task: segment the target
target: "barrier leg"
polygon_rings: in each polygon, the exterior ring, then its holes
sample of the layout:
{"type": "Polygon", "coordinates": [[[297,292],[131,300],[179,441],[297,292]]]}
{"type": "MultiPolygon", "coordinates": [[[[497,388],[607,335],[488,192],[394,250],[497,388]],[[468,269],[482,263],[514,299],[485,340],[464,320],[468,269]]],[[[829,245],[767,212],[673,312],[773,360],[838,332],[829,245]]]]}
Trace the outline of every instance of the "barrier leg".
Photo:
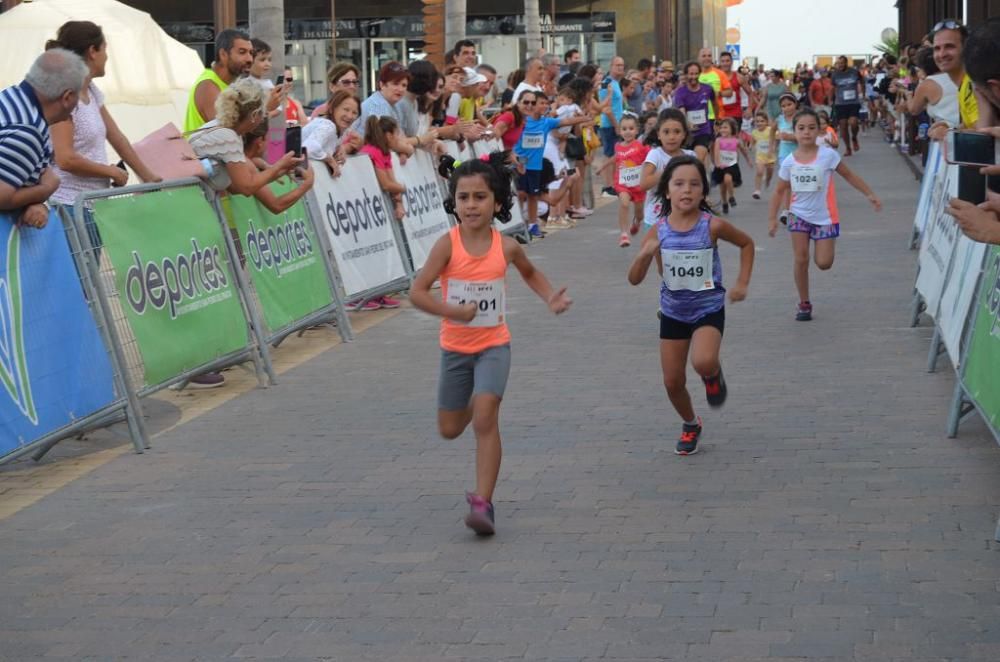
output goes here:
{"type": "Polygon", "coordinates": [[[78,202],[76,216],[67,223],[65,215],[63,223],[71,229],[67,233],[73,252],[82,258],[78,264],[86,290],[91,297],[92,309],[97,318],[99,328],[110,351],[110,357],[117,376],[118,387],[124,392],[127,401],[126,418],[133,444],[136,453],[142,454],[145,448],[150,448],[149,438],[145,427],[143,411],[137,393],[127,369],[120,336],[116,327],[111,321],[113,318],[108,301],[108,296],[103,279],[99,276],[100,268],[88,235],[84,230],[83,204],[78,202]],[[81,237],[86,237],[86,253],[81,237]]]}
{"type": "Polygon", "coordinates": [[[217,216],[228,251],[231,267],[236,279],[241,301],[257,345],[257,352],[252,352],[256,376],[261,387],[277,384],[277,378],[274,371],[260,316],[256,307],[250,299],[250,286],[245,273],[239,263],[238,253],[231,233],[226,222],[226,216],[221,206],[218,195],[208,192],[211,196],[212,204],[217,216]]]}
{"type": "Polygon", "coordinates": [[[914,292],[913,299],[911,305],[911,314],[910,327],[912,328],[919,325],[920,317],[921,313],[927,308],[918,292],[914,292]]]}
{"type": "Polygon", "coordinates": [[[927,372],[932,373],[936,372],[936,365],[938,358],[944,349],[939,328],[936,325],[935,328],[928,356],[927,372]]]}

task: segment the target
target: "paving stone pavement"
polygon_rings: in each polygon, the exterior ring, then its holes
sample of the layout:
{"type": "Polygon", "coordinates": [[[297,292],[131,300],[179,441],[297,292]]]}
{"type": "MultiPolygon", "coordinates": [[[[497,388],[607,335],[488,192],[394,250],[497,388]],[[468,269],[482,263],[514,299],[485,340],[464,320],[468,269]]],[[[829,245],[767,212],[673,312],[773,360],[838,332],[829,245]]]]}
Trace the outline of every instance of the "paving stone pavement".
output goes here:
{"type": "MultiPolygon", "coordinates": [[[[752,201],[745,186],[730,218],[758,241],[757,263],[747,302],[729,306],[723,357],[731,393],[725,409],[707,410],[701,391],[691,386],[705,424],[704,453],[684,459],[671,453],[680,426],[665,397],[658,365],[655,279],[631,289],[624,276],[634,249],[617,248],[612,208],[528,248],[531,258],[576,299],[572,311],[557,319],[512,275],[510,304],[514,365],[502,416],[505,456],[496,502],[499,533],[479,540],[462,527],[463,491],[473,485],[473,438],[444,441],[436,437],[437,322],[411,309],[286,375],[278,387],[253,392],[158,438],[147,455],[123,455],[0,523],[0,659],[145,660],[281,659],[286,660],[844,660],[1000,660],[1000,556],[992,538],[1000,503],[1000,451],[981,423],[971,420],[952,441],[943,432],[953,381],[951,370],[923,371],[931,329],[906,325],[916,256],[906,248],[917,189],[908,169],[883,142],[870,138],[850,164],[873,183],[887,208],[875,216],[860,195],[838,180],[845,227],[834,270],[814,276],[815,321],[795,323],[789,240],[766,238],[766,203],[752,201]]],[[[727,275],[735,275],[736,249],[722,248],[727,275]]]]}

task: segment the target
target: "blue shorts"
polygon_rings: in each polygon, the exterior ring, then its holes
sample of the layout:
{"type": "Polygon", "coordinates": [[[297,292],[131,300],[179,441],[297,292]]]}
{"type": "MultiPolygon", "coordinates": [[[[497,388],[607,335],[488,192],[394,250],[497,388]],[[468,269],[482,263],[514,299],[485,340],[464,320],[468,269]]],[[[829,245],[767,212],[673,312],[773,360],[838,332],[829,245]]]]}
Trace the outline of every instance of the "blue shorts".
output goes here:
{"type": "Polygon", "coordinates": [[[604,157],[613,158],[615,155],[615,146],[620,139],[615,131],[614,127],[599,127],[599,133],[602,144],[604,157]]]}
{"type": "Polygon", "coordinates": [[[817,240],[834,239],[840,236],[839,222],[828,225],[816,225],[803,220],[794,214],[789,213],[787,218],[789,231],[808,234],[810,239],[817,240]]]}
{"type": "Polygon", "coordinates": [[[517,187],[519,191],[529,195],[539,195],[542,191],[542,170],[526,170],[524,174],[518,177],[517,187]]]}

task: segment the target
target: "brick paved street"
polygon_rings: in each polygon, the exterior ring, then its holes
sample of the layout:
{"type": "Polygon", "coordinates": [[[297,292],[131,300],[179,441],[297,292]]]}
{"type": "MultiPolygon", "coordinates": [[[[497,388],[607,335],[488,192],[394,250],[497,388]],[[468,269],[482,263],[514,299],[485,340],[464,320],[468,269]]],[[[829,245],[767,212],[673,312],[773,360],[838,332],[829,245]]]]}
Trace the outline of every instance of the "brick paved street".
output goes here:
{"type": "MultiPolygon", "coordinates": [[[[992,542],[1000,501],[1000,450],[977,419],[964,424],[956,441],[943,436],[953,376],[944,359],[937,374],[924,372],[930,327],[907,328],[916,254],[906,249],[918,189],[910,172],[884,143],[872,137],[849,163],[873,184],[887,208],[876,217],[860,195],[838,180],[844,230],[833,271],[813,275],[814,322],[796,323],[789,237],[766,238],[766,203],[752,201],[746,186],[730,218],[758,241],[757,263],[747,302],[729,307],[723,358],[731,393],[725,409],[712,412],[692,383],[695,404],[705,421],[704,453],[685,459],[672,454],[679,424],[665,397],[658,365],[655,278],[631,289],[624,276],[635,249],[619,250],[610,206],[581,224],[529,247],[529,255],[576,299],[572,311],[556,319],[512,273],[511,319],[514,365],[502,416],[505,457],[496,499],[498,535],[478,540],[463,527],[464,491],[473,485],[473,437],[447,442],[436,437],[437,321],[409,309],[287,374],[275,388],[254,391],[158,437],[147,455],[123,454],[0,523],[0,660],[507,660],[1000,660],[1000,546],[992,542]]],[[[728,285],[735,273],[736,249],[723,247],[728,285]]]]}

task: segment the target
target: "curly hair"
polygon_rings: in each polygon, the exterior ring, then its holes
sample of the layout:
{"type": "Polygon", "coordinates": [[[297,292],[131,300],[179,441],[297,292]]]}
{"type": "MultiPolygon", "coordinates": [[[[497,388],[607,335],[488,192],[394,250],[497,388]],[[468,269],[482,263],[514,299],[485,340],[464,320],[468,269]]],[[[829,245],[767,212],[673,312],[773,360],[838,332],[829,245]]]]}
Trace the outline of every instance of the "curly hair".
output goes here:
{"type": "Polygon", "coordinates": [[[700,210],[715,214],[706,197],[709,190],[709,182],[705,167],[701,160],[693,156],[684,155],[671,158],[662,174],[655,190],[655,199],[661,206],[663,216],[668,216],[673,209],[669,197],[669,183],[675,171],[681,166],[694,166],[698,172],[702,185],[702,198],[698,206],[700,210]]]}
{"type": "Polygon", "coordinates": [[[510,152],[496,152],[489,155],[488,160],[476,159],[463,162],[456,167],[453,160],[450,165],[442,164],[445,169],[442,173],[451,170],[448,186],[449,190],[449,197],[444,204],[444,209],[455,217],[460,224],[461,220],[456,213],[455,198],[459,179],[468,177],[481,176],[493,194],[496,202],[501,207],[493,216],[502,223],[508,223],[512,218],[511,210],[514,203],[510,175],[503,165],[510,152]]]}
{"type": "Polygon", "coordinates": [[[250,78],[240,78],[221,92],[215,103],[216,116],[219,126],[234,129],[254,112],[263,110],[264,102],[262,88],[250,78]]]}

